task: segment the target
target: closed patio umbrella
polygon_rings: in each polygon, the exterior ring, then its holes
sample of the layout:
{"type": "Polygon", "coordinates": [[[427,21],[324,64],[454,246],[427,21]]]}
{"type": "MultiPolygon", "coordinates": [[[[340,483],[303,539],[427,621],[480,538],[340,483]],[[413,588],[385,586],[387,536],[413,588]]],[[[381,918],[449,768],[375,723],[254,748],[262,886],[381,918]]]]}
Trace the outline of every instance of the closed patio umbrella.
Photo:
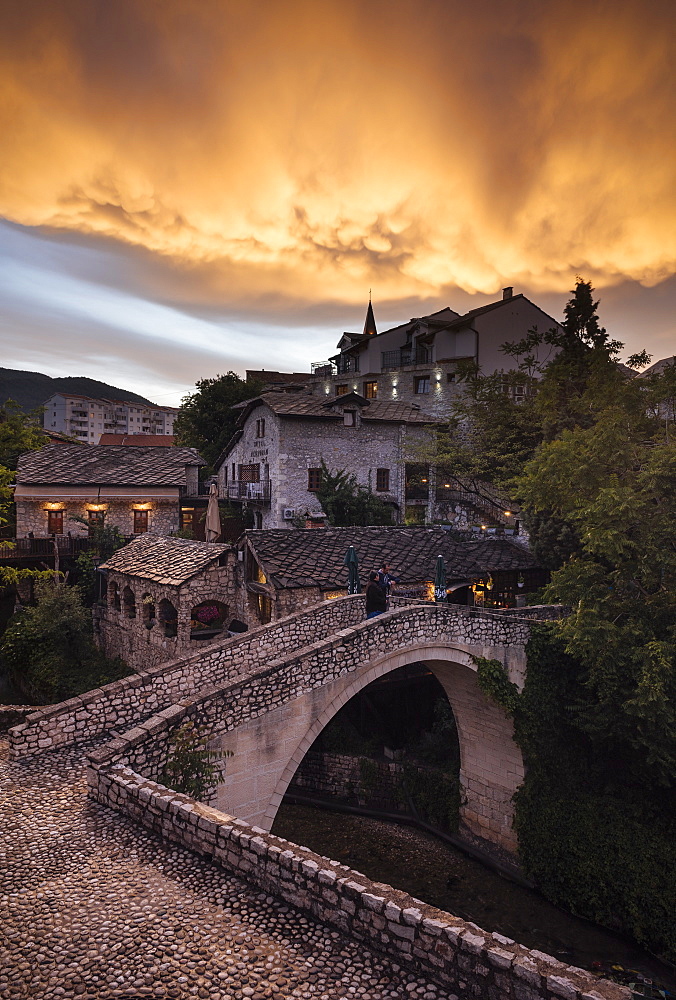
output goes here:
{"type": "Polygon", "coordinates": [[[434,586],[434,598],[436,603],[446,602],[447,598],[446,583],[446,569],[443,557],[439,554],[436,563],[434,586]]]}
{"type": "Polygon", "coordinates": [[[361,590],[358,568],[358,559],[355,547],[350,545],[345,555],[344,564],[348,569],[348,594],[359,594],[361,590]]]}
{"type": "Polygon", "coordinates": [[[213,542],[217,541],[221,534],[221,528],[220,515],[218,505],[218,489],[215,483],[211,482],[205,525],[205,537],[208,542],[213,542]]]}

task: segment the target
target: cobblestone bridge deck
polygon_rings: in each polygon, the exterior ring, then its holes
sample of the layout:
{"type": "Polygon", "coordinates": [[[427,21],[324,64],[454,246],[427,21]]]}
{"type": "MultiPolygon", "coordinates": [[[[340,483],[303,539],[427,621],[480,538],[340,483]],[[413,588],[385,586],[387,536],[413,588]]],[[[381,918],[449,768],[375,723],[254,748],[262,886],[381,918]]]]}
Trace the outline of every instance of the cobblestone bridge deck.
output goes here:
{"type": "Polygon", "coordinates": [[[186,850],[164,842],[118,814],[87,799],[83,759],[85,747],[53,751],[24,762],[8,762],[6,743],[0,745],[0,997],[7,1000],[54,998],[90,1000],[140,997],[203,998],[207,1000],[234,1000],[290,997],[341,1000],[356,997],[443,1000],[451,995],[374,954],[186,850]]]}

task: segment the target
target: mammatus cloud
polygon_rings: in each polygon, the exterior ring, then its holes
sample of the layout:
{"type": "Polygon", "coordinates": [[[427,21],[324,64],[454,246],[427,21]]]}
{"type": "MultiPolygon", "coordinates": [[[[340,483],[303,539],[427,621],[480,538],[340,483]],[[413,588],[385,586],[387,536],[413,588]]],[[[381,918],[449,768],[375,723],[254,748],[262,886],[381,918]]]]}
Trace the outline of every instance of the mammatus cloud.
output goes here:
{"type": "Polygon", "coordinates": [[[206,303],[253,298],[360,303],[372,284],[382,300],[431,299],[448,286],[492,295],[504,282],[546,292],[567,292],[578,269],[601,288],[629,279],[654,286],[674,272],[676,225],[673,197],[673,5],[655,0],[561,0],[554,5],[532,0],[511,3],[419,0],[261,0],[228,4],[218,0],[115,0],[4,0],[0,38],[0,127],[4,142],[0,170],[0,214],[17,223],[106,237],[162,255],[206,303]]]}

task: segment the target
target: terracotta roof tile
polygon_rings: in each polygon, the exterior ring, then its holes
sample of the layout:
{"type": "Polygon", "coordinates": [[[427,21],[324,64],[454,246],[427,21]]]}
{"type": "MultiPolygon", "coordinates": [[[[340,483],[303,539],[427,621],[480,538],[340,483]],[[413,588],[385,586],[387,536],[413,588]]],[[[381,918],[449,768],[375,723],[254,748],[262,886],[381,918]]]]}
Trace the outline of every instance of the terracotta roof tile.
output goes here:
{"type": "Polygon", "coordinates": [[[209,543],[156,535],[148,533],[141,536],[117,551],[101,567],[163,584],[178,586],[220,559],[222,555],[230,549],[229,545],[218,543],[209,543]]]}

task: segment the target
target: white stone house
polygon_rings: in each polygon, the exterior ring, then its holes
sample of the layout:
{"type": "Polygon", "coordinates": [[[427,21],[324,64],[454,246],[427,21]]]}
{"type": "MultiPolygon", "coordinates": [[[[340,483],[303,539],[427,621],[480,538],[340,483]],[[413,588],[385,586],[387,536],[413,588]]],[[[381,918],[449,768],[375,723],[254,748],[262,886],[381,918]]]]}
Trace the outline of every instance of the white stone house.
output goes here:
{"type": "Polygon", "coordinates": [[[356,392],[324,400],[305,388],[281,392],[269,392],[240,405],[241,413],[237,430],[216,464],[220,496],[251,509],[257,528],[290,528],[305,520],[322,519],[322,510],[316,494],[319,485],[322,459],[332,472],[344,469],[393,508],[393,521],[401,521],[406,500],[405,453],[421,442],[428,429],[438,422],[422,412],[416,404],[366,399],[356,392]]]}
{"type": "Polygon", "coordinates": [[[99,646],[110,656],[119,656],[136,669],[147,668],[197,650],[229,634],[228,626],[233,624],[235,591],[233,577],[236,555],[229,545],[145,534],[117,551],[100,569],[106,574],[106,606],[96,610],[99,646]]]}
{"type": "Polygon", "coordinates": [[[199,494],[198,472],[204,461],[194,449],[170,447],[83,446],[63,444],[50,444],[39,450],[26,453],[19,458],[14,496],[16,507],[17,537],[60,535],[87,536],[88,527],[72,519],[76,515],[92,525],[105,517],[106,524],[116,526],[125,537],[150,532],[169,535],[180,527],[182,505],[199,494]]]}

